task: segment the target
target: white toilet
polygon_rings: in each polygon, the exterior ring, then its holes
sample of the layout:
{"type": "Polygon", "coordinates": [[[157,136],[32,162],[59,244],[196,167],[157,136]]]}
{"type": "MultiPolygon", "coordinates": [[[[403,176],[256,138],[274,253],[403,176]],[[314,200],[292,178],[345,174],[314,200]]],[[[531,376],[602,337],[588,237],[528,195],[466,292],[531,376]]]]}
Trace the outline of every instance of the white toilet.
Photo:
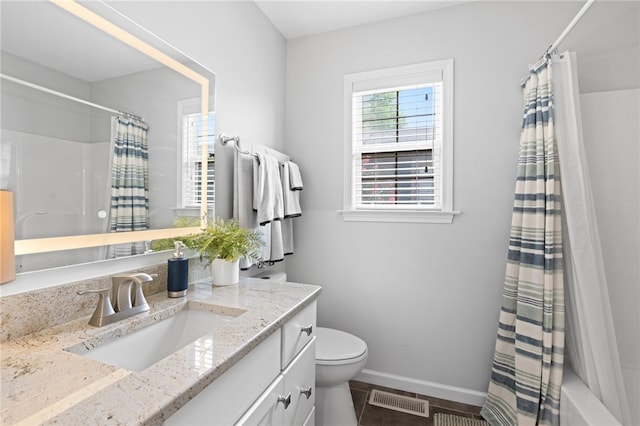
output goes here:
{"type": "Polygon", "coordinates": [[[317,327],[316,336],[316,414],[315,418],[317,426],[357,426],[357,420],[349,387],[348,381],[356,377],[365,366],[368,355],[367,345],[362,339],[342,331],[327,328],[317,327]]]}

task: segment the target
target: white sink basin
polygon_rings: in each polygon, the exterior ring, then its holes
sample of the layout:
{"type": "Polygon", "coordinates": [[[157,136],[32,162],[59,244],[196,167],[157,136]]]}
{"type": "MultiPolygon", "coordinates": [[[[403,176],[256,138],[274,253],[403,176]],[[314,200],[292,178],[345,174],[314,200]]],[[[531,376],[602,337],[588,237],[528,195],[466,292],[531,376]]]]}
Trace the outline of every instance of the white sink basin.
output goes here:
{"type": "Polygon", "coordinates": [[[190,309],[186,309],[168,318],[121,337],[80,354],[85,357],[132,371],[141,371],[214,330],[221,325],[234,319],[234,317],[215,313],[190,309]]]}

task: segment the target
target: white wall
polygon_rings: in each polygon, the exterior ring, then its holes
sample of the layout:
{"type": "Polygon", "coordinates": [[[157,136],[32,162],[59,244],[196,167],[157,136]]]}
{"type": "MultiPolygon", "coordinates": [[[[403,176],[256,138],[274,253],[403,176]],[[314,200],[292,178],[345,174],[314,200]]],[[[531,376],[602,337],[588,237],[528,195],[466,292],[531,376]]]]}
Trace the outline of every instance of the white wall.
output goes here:
{"type": "MultiPolygon", "coordinates": [[[[301,165],[306,187],[302,194],[303,217],[296,222],[296,254],[288,260],[288,278],[293,281],[317,283],[323,286],[319,304],[319,325],[340,328],[359,335],[368,343],[370,351],[366,378],[413,390],[447,394],[447,385],[470,390],[456,396],[475,403],[487,387],[501,300],[517,160],[522,104],[519,80],[527,74],[528,64],[535,62],[583,5],[579,2],[474,2],[429,13],[292,40],[287,45],[286,151],[301,165]],[[455,61],[454,162],[454,209],[464,212],[451,225],[344,222],[337,211],[343,207],[343,75],[348,73],[452,57],[455,61]]],[[[576,49],[591,65],[581,72],[581,87],[586,91],[638,86],[638,2],[596,4],[560,49],[576,49]]]]}

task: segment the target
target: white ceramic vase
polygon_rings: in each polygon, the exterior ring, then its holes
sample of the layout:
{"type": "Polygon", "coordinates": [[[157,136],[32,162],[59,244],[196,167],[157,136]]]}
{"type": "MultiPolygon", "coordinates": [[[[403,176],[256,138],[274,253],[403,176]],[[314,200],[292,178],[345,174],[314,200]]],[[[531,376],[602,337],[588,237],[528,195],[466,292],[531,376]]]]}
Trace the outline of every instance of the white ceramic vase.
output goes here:
{"type": "Polygon", "coordinates": [[[215,259],[212,263],[212,279],[213,285],[220,286],[224,286],[236,284],[239,282],[239,259],[232,263],[223,259],[215,259]]]}

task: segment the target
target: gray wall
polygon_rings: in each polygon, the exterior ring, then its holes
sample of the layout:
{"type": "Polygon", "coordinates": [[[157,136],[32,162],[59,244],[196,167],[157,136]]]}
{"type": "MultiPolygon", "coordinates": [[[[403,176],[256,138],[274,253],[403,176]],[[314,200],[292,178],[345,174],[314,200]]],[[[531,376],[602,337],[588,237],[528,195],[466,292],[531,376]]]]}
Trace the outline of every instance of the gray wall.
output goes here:
{"type": "MultiPolygon", "coordinates": [[[[302,194],[303,216],[296,225],[296,254],[288,262],[289,280],[323,285],[319,306],[319,325],[340,328],[361,336],[369,345],[368,377],[405,387],[446,391],[441,385],[482,392],[487,388],[502,291],[515,178],[522,104],[519,81],[579,10],[582,2],[475,2],[427,13],[294,40],[287,44],[286,150],[301,166],[306,187],[302,194]],[[451,225],[344,222],[338,212],[343,206],[343,75],[349,73],[452,57],[455,61],[454,106],[454,209],[463,211],[451,225]]],[[[559,48],[578,50],[582,92],[638,87],[638,2],[598,2],[559,48]]]]}

